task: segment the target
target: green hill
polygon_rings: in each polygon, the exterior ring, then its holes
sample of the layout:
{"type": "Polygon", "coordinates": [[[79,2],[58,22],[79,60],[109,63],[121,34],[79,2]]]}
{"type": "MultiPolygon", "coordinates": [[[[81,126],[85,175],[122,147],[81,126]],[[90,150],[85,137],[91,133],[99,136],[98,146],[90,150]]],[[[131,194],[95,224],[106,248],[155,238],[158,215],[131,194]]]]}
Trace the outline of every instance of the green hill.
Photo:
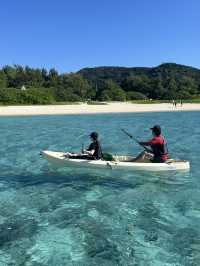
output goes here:
{"type": "Polygon", "coordinates": [[[196,68],[191,67],[177,64],[173,63],[166,63],[159,66],[150,68],[144,67],[135,67],[131,68],[123,67],[107,67],[85,68],[77,72],[92,85],[91,86],[95,87],[98,92],[97,95],[101,95],[101,90],[105,90],[108,82],[116,86],[126,92],[129,99],[135,99],[149,97],[147,98],[160,99],[174,99],[178,98],[187,99],[192,97],[196,97],[200,92],[200,70],[196,68]],[[101,85],[104,84],[105,86],[101,85]]]}
{"type": "Polygon", "coordinates": [[[188,66],[172,63],[165,63],[153,68],[147,67],[113,67],[115,66],[107,67],[84,68],[77,72],[88,80],[103,79],[111,79],[116,82],[118,81],[118,82],[124,79],[125,78],[137,76],[146,76],[150,78],[162,76],[164,78],[166,75],[185,76],[196,79],[200,82],[200,69],[195,68],[188,66]]]}

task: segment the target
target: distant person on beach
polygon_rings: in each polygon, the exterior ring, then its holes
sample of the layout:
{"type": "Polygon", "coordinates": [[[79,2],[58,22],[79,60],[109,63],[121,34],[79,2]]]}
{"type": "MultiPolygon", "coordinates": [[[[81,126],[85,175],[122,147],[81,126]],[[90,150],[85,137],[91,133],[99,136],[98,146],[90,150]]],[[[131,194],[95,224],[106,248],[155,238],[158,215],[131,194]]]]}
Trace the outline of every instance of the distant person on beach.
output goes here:
{"type": "Polygon", "coordinates": [[[91,141],[93,142],[89,145],[88,149],[84,149],[82,150],[82,154],[78,154],[66,153],[65,156],[66,158],[75,159],[84,159],[93,160],[97,160],[101,159],[103,155],[102,156],[102,151],[100,143],[98,139],[98,133],[96,132],[92,132],[90,135],[91,141]]]}
{"type": "Polygon", "coordinates": [[[181,98],[180,103],[181,108],[183,106],[183,102],[181,98]]]}
{"type": "Polygon", "coordinates": [[[177,103],[175,99],[174,106],[177,107],[177,103]]]}
{"type": "Polygon", "coordinates": [[[139,142],[140,145],[144,146],[145,151],[144,151],[136,157],[134,161],[139,162],[148,162],[161,163],[165,162],[168,158],[168,153],[164,138],[162,137],[161,132],[161,128],[159,125],[155,125],[155,126],[151,128],[153,136],[153,138],[149,141],[143,142],[139,142]],[[145,147],[149,145],[150,149],[146,148],[145,147]]]}

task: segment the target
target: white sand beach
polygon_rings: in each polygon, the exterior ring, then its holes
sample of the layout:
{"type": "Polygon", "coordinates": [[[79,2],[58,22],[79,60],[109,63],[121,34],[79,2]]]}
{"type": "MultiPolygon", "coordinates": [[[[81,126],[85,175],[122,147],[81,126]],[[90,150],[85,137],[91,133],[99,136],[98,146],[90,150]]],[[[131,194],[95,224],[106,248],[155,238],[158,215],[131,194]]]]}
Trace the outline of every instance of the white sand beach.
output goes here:
{"type": "Polygon", "coordinates": [[[173,105],[168,103],[150,104],[141,104],[122,102],[117,102],[113,103],[109,103],[102,105],[89,105],[85,103],[80,104],[64,105],[43,105],[21,106],[0,106],[0,116],[15,116],[38,115],[47,115],[82,114],[91,114],[106,113],[110,113],[147,112],[155,112],[188,111],[200,111],[200,104],[194,104],[186,103],[182,105],[184,106],[177,105],[177,107],[171,106],[173,105]]]}

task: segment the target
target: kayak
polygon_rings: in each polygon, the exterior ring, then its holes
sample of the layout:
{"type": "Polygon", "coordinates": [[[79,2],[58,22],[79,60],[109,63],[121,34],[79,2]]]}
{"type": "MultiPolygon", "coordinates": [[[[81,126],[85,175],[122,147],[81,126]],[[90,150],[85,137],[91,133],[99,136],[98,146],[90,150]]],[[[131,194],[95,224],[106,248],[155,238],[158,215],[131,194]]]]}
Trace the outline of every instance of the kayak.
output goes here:
{"type": "Polygon", "coordinates": [[[114,160],[113,161],[97,160],[78,159],[74,159],[68,158],[64,152],[58,152],[45,150],[41,152],[41,155],[50,163],[57,167],[63,167],[86,168],[94,168],[118,170],[124,170],[128,171],[132,170],[153,171],[169,171],[186,170],[190,170],[190,165],[189,161],[179,160],[170,159],[164,163],[151,163],[135,162],[133,161],[135,157],[129,156],[113,156],[114,160]]]}

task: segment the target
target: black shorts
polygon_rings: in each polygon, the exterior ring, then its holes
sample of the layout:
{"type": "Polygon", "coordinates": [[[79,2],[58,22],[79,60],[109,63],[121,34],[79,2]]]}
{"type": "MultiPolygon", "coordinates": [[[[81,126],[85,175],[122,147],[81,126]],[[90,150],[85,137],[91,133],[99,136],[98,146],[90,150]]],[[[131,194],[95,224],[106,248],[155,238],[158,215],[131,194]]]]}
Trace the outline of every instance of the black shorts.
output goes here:
{"type": "Polygon", "coordinates": [[[94,160],[96,159],[92,156],[88,155],[72,155],[68,157],[70,158],[68,159],[81,159],[90,160],[94,160]]]}

